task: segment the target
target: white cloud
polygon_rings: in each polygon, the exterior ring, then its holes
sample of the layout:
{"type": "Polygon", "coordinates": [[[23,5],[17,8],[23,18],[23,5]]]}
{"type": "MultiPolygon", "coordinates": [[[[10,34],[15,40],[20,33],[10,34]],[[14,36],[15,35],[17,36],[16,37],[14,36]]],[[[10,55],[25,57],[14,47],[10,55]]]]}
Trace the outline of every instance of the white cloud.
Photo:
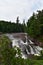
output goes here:
{"type": "Polygon", "coordinates": [[[0,0],[0,19],[8,20],[15,21],[16,17],[19,16],[21,21],[21,23],[23,19],[27,19],[26,20],[31,16],[33,12],[39,10],[37,9],[42,9],[43,7],[43,0],[38,1],[40,0],[0,0]]]}

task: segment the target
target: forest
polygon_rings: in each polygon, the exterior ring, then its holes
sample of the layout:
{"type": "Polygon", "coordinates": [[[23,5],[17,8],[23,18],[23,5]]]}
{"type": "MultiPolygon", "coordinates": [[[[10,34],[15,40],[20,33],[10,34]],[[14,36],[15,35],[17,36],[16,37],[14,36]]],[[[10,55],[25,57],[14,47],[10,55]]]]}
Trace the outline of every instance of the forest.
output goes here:
{"type": "Polygon", "coordinates": [[[24,19],[22,24],[20,23],[19,22],[19,16],[18,18],[17,16],[16,23],[13,22],[13,24],[10,20],[10,22],[8,21],[0,20],[0,32],[3,33],[20,33],[21,32],[26,33],[32,38],[37,39],[42,42],[43,42],[43,10],[37,10],[37,13],[33,13],[33,15],[28,19],[26,24],[25,25],[25,21],[24,19]]]}
{"type": "Polygon", "coordinates": [[[33,15],[28,19],[27,26],[27,30],[29,36],[30,34],[30,38],[31,37],[38,40],[39,41],[43,43],[43,10],[39,11],[36,12],[38,13],[33,13],[33,15]]]}
{"type": "Polygon", "coordinates": [[[20,22],[19,24],[19,17],[17,17],[16,23],[12,22],[14,23],[8,21],[0,20],[0,32],[5,33],[15,33],[24,32],[25,23],[21,24],[20,22]]]}
{"type": "Polygon", "coordinates": [[[28,18],[27,26],[29,35],[33,37],[37,37],[38,36],[43,35],[43,9],[42,11],[38,11],[37,10],[38,14],[33,13],[33,14],[30,18],[29,20],[28,18]]]}
{"type": "Polygon", "coordinates": [[[42,11],[37,11],[38,13],[33,13],[33,15],[27,20],[27,23],[25,24],[25,20],[23,20],[23,23],[21,24],[21,23],[19,23],[19,17],[17,17],[17,19],[16,19],[16,23],[13,22],[13,23],[11,21],[10,22],[9,21],[0,20],[0,32],[3,32],[3,33],[15,33],[16,32],[17,33],[17,32],[25,32],[28,33],[29,35],[33,37],[36,37],[41,35],[42,36],[43,35],[43,10],[42,11]],[[27,24],[27,25],[26,25],[27,24]]]}
{"type": "MultiPolygon", "coordinates": [[[[22,32],[25,33],[26,32],[28,34],[28,36],[30,36],[31,38],[37,39],[38,41],[43,43],[43,10],[40,11],[40,10],[37,11],[37,13],[33,13],[33,15],[28,19],[27,23],[25,24],[25,20],[23,21],[23,24],[19,23],[19,18],[17,17],[16,23],[12,23],[13,22],[3,21],[3,20],[0,20],[0,33],[20,33],[22,32]],[[26,24],[28,24],[26,25],[26,24]]],[[[14,47],[14,48],[11,45],[12,44],[11,40],[7,36],[5,36],[3,34],[2,35],[0,35],[0,65],[43,65],[43,51],[40,52],[41,55],[40,56],[33,56],[32,60],[31,58],[24,59],[21,57],[21,50],[18,47],[14,47]],[[18,57],[16,57],[16,54],[18,54],[18,57]]]]}

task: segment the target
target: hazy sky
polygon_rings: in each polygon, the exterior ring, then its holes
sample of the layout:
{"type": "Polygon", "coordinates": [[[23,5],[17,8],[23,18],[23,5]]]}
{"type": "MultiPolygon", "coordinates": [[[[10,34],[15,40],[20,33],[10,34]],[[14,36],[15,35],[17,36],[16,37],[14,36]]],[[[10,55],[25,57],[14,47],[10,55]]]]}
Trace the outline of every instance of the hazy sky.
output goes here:
{"type": "Polygon", "coordinates": [[[43,9],[43,0],[0,0],[0,20],[6,20],[14,22],[12,21],[16,22],[15,21],[18,15],[21,23],[24,18],[27,22],[27,19],[33,14],[31,13],[38,11],[36,10],[40,10],[43,9]]]}

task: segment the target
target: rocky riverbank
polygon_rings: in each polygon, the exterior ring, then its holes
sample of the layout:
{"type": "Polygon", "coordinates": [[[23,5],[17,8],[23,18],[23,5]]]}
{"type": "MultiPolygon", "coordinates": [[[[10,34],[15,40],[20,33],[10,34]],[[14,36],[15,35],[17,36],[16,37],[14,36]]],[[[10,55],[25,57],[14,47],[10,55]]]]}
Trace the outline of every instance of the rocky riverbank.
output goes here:
{"type": "Polygon", "coordinates": [[[37,45],[43,47],[43,37],[39,37],[36,39],[29,36],[28,35],[28,39],[30,39],[33,43],[34,41],[35,45],[37,45]]]}

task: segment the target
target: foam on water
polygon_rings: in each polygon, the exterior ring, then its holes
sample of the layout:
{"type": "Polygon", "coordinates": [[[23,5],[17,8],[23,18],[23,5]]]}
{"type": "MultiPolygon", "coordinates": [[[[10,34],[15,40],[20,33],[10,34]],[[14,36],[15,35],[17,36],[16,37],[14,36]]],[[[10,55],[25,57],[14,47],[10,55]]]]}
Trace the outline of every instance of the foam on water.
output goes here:
{"type": "Polygon", "coordinates": [[[26,38],[26,42],[25,43],[19,38],[14,38],[13,35],[9,34],[11,35],[7,34],[6,36],[8,36],[12,41],[12,45],[13,47],[16,46],[20,48],[22,52],[21,51],[22,55],[22,58],[26,59],[27,57],[27,55],[31,54],[38,55],[36,56],[40,55],[40,50],[41,52],[42,48],[38,46],[35,46],[33,42],[32,42],[30,39],[28,43],[27,39],[27,35],[26,38]],[[30,53],[29,51],[30,48],[30,53]],[[27,49],[27,47],[28,47],[28,48],[27,49]]]}

